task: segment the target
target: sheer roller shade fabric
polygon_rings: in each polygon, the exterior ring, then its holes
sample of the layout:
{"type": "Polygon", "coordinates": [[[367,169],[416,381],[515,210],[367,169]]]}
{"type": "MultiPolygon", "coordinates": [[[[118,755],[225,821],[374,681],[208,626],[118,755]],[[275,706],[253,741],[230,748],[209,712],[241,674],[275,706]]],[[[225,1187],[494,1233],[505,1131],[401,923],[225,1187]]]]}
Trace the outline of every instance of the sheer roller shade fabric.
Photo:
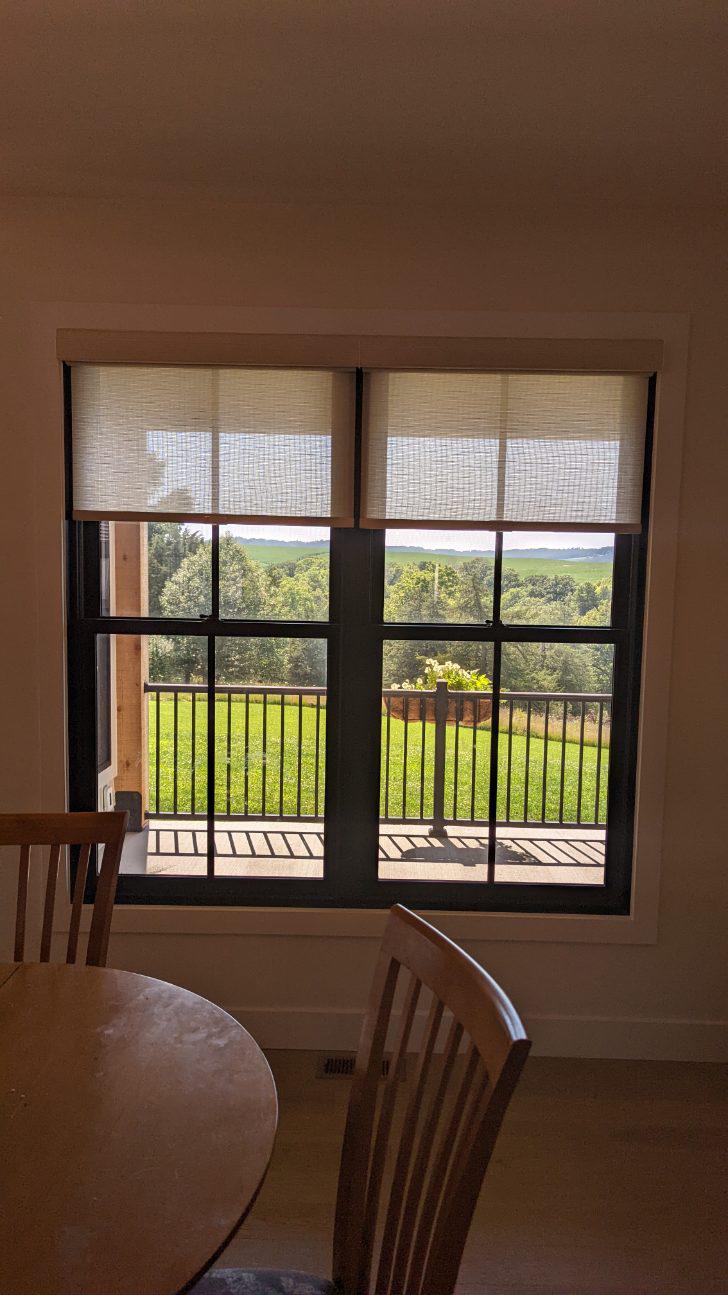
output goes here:
{"type": "Polygon", "coordinates": [[[199,520],[216,522],[276,519],[335,525],[353,524],[354,373],[346,370],[263,369],[192,366],[99,365],[82,363],[73,365],[73,513],[76,518],[199,520]]]}
{"type": "Polygon", "coordinates": [[[368,373],[365,392],[363,512],[362,525],[377,528],[418,524],[436,527],[480,526],[499,529],[639,531],[640,527],[648,378],[638,374],[506,373],[383,371],[368,373]]]}

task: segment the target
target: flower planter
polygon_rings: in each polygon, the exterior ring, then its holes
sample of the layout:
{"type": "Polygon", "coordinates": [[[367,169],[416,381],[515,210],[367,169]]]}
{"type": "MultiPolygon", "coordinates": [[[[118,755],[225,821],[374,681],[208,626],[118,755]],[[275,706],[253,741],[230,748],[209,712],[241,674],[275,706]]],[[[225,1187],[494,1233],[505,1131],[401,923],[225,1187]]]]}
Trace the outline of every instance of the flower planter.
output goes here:
{"type": "MultiPolygon", "coordinates": [[[[425,722],[434,723],[436,719],[436,698],[431,692],[396,693],[383,701],[383,710],[386,715],[388,703],[391,717],[420,723],[423,715],[423,701],[425,722]]],[[[470,727],[490,721],[492,712],[492,700],[490,696],[476,697],[459,695],[451,692],[447,698],[447,724],[454,725],[458,719],[462,726],[470,727]]]]}

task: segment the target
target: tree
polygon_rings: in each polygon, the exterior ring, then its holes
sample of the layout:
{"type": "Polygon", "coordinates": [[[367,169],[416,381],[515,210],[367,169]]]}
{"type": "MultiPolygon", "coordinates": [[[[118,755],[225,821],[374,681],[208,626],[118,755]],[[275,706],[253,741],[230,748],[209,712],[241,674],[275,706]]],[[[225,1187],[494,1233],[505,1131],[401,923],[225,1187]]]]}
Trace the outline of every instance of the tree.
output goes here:
{"type": "Polygon", "coordinates": [[[329,594],[329,559],[327,554],[317,554],[294,561],[268,567],[266,573],[268,588],[268,614],[272,619],[311,620],[326,620],[328,616],[329,594]]]}
{"type": "Polygon", "coordinates": [[[493,560],[484,558],[473,558],[462,562],[455,571],[456,578],[455,589],[450,608],[452,621],[483,623],[492,619],[493,589],[493,560]]]}
{"type": "Polygon", "coordinates": [[[149,524],[148,539],[148,562],[149,614],[156,615],[164,614],[161,609],[161,597],[166,584],[176,572],[186,557],[197,551],[203,541],[199,533],[188,526],[173,522],[153,522],[149,524]]]}
{"type": "Polygon", "coordinates": [[[393,621],[436,621],[445,622],[451,619],[450,608],[457,589],[457,575],[452,567],[439,562],[429,560],[416,563],[396,566],[389,572],[385,590],[385,619],[393,621]]]}
{"type": "MultiPolygon", "coordinates": [[[[265,586],[261,565],[249,558],[244,548],[231,536],[223,536],[220,541],[220,608],[222,616],[254,618],[262,614],[265,602],[265,586]]],[[[245,683],[285,682],[281,651],[274,640],[250,639],[230,636],[216,640],[216,677],[219,682],[245,683]]],[[[210,613],[211,553],[209,543],[201,543],[186,557],[166,584],[160,598],[161,614],[166,616],[196,617],[210,613]]],[[[150,664],[156,669],[165,671],[164,679],[181,682],[204,682],[207,677],[207,642],[190,636],[169,636],[155,652],[150,664]]]]}

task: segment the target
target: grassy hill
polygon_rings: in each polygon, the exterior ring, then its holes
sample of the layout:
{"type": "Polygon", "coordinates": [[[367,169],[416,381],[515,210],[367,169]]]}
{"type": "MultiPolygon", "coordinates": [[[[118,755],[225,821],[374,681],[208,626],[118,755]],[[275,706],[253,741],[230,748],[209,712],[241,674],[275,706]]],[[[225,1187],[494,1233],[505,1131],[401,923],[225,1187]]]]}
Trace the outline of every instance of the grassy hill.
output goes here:
{"type": "MultiPolygon", "coordinates": [[[[522,575],[569,575],[579,582],[590,581],[595,583],[609,578],[611,570],[611,550],[607,548],[551,550],[535,547],[532,549],[504,550],[504,566],[522,575]]],[[[326,543],[315,541],[303,542],[275,541],[241,538],[239,542],[245,545],[252,557],[265,566],[294,561],[327,552],[326,543]]],[[[387,550],[387,563],[400,565],[423,561],[439,561],[455,567],[478,554],[453,550],[425,550],[416,547],[392,546],[387,550]]]]}

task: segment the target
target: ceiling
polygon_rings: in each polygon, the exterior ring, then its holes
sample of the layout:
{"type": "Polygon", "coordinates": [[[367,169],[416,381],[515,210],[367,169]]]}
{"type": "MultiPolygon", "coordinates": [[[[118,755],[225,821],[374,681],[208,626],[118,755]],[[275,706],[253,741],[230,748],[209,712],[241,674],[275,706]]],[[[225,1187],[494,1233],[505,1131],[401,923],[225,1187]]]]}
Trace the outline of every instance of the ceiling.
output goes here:
{"type": "Polygon", "coordinates": [[[218,192],[251,201],[464,204],[590,203],[710,205],[728,200],[727,97],[728,3],[714,0],[324,0],[2,0],[0,64],[0,188],[9,193],[124,195],[218,192]]]}

